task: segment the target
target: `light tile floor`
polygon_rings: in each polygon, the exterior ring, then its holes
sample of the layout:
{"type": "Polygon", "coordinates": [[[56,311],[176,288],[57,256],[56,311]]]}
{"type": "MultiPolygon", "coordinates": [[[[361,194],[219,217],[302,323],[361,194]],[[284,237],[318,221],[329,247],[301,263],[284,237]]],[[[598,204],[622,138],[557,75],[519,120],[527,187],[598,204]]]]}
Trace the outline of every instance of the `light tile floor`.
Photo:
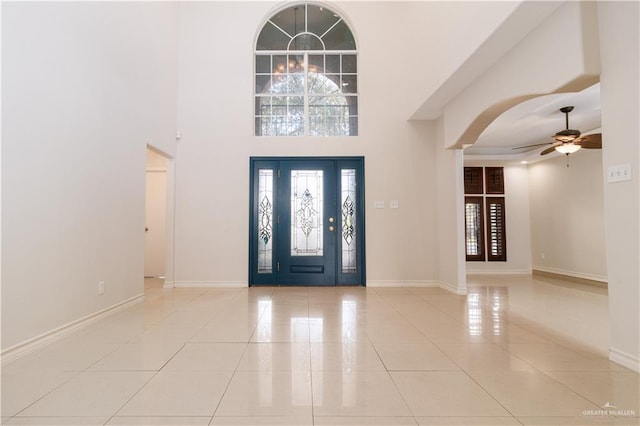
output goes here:
{"type": "Polygon", "coordinates": [[[608,361],[609,329],[607,290],[540,277],[520,276],[469,277],[469,296],[457,296],[436,288],[307,288],[163,289],[156,280],[146,281],[146,301],[92,325],[52,345],[2,366],[2,424],[48,425],[436,425],[560,425],[640,424],[639,375],[608,361]]]}

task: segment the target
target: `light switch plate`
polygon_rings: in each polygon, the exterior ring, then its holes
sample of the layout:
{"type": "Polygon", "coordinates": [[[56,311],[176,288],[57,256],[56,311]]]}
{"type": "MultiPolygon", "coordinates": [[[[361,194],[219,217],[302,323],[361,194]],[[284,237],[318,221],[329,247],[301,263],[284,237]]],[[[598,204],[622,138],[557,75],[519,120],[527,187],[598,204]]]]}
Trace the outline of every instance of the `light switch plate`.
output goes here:
{"type": "Polygon", "coordinates": [[[632,177],[631,174],[631,166],[630,162],[625,164],[617,165],[613,166],[609,166],[607,170],[607,182],[612,183],[626,181],[630,181],[632,177]]]}

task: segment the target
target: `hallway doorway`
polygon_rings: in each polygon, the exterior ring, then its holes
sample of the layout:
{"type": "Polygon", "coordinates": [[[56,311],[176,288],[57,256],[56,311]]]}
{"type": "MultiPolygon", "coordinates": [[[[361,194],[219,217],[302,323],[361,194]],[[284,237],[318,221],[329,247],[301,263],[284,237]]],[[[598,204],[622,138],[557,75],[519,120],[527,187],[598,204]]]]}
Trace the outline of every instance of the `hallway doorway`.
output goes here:
{"type": "Polygon", "coordinates": [[[167,201],[167,173],[168,159],[152,150],[147,148],[145,198],[145,241],[144,278],[165,278],[166,248],[166,223],[167,201]]]}

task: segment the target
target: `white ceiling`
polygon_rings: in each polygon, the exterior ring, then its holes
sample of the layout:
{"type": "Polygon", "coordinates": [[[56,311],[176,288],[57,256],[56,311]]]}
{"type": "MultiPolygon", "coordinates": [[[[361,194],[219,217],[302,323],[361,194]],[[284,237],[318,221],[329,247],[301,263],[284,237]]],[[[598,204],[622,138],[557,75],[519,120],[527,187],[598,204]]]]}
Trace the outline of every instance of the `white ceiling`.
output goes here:
{"type": "Polygon", "coordinates": [[[547,147],[543,146],[527,149],[512,149],[519,146],[549,142],[554,142],[552,135],[565,128],[565,115],[558,110],[565,106],[574,106],[574,110],[569,115],[569,128],[580,130],[582,134],[597,133],[601,125],[600,96],[600,83],[577,93],[554,94],[538,97],[524,102],[503,113],[489,125],[472,146],[465,148],[465,156],[494,156],[498,158],[502,156],[512,158],[522,158],[537,154],[547,147]]]}

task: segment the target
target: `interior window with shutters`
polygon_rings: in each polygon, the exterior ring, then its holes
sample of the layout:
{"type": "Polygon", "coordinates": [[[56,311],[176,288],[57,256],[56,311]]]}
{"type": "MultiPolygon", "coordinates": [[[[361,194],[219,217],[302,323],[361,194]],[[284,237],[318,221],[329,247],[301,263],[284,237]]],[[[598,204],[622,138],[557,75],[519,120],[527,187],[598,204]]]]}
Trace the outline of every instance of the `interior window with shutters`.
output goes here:
{"type": "Polygon", "coordinates": [[[488,242],[487,253],[487,261],[506,261],[506,248],[505,225],[505,201],[504,197],[485,197],[485,209],[487,217],[487,238],[488,242]]]}
{"type": "Polygon", "coordinates": [[[503,167],[485,167],[486,193],[487,194],[504,194],[504,184],[503,167]]]}
{"type": "Polygon", "coordinates": [[[464,167],[465,204],[465,248],[467,261],[506,261],[506,237],[504,183],[504,171],[502,167],[464,167]]]}
{"type": "Polygon", "coordinates": [[[466,255],[467,261],[485,261],[484,241],[483,197],[471,197],[467,196],[465,199],[465,223],[466,255]]]}
{"type": "Polygon", "coordinates": [[[484,194],[483,175],[483,167],[464,167],[464,185],[465,195],[478,194],[484,194]]]}
{"type": "Polygon", "coordinates": [[[358,136],[358,108],[357,53],[355,39],[349,27],[341,16],[325,6],[301,2],[288,7],[274,14],[263,26],[258,36],[255,49],[255,136],[358,136]]]}

